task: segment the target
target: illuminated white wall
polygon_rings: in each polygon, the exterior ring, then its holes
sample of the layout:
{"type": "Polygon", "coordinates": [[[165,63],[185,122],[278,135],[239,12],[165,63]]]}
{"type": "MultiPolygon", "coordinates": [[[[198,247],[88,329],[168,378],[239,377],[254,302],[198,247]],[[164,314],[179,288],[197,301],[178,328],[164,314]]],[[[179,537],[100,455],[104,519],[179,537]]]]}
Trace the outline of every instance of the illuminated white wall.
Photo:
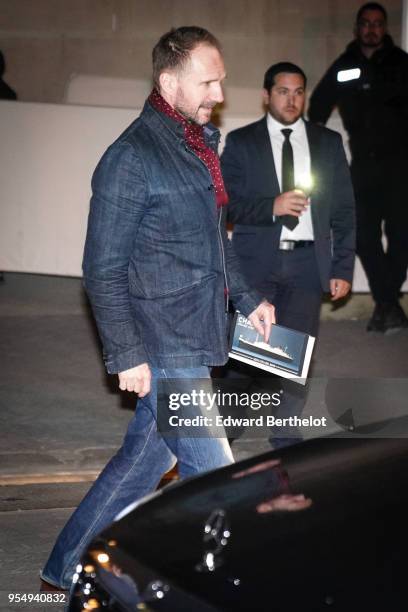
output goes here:
{"type": "Polygon", "coordinates": [[[2,210],[0,233],[0,269],[4,270],[78,276],[81,274],[81,262],[90,192],[90,178],[96,163],[108,144],[124,129],[134,116],[134,112],[126,109],[110,109],[79,106],[0,102],[0,115],[2,137],[0,144],[0,175],[2,210]]]}

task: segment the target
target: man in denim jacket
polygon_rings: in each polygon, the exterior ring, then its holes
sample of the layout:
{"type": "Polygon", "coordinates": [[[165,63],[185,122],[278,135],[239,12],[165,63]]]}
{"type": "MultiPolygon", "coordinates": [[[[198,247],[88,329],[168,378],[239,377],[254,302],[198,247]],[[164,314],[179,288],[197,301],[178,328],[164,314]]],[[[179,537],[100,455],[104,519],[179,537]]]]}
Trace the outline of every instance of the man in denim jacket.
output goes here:
{"type": "Polygon", "coordinates": [[[202,437],[163,437],[157,430],[157,379],[185,379],[185,389],[190,389],[188,380],[209,377],[209,367],[223,364],[227,361],[226,316],[229,296],[267,340],[274,317],[274,307],[250,290],[238,271],[237,260],[227,239],[223,218],[224,206],[228,200],[221,174],[217,150],[219,133],[209,122],[213,106],[223,101],[222,87],[225,71],[218,41],[206,30],[195,27],[182,27],[165,34],[153,50],[153,72],[154,88],[140,116],[104,154],[93,176],[93,188],[83,266],[85,283],[103,344],[105,364],[109,373],[118,375],[120,389],[138,393],[139,401],[121,448],[108,464],[61,533],[42,574],[46,587],[68,588],[82,551],[94,535],[110,523],[126,506],[154,490],[165,472],[178,461],[181,478],[216,468],[234,461],[227,440],[212,436],[210,431],[202,437]]]}

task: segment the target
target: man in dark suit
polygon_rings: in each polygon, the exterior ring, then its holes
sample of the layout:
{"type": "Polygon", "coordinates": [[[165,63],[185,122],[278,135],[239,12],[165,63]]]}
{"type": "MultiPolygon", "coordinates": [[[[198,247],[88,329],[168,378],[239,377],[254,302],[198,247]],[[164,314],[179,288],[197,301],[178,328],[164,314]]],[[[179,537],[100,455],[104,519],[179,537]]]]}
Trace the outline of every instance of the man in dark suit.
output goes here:
{"type": "MultiPolygon", "coordinates": [[[[233,243],[247,278],[276,308],[277,323],[317,336],[322,293],[329,292],[333,301],[343,298],[350,290],[354,265],[355,239],[354,200],[349,170],[340,135],[326,128],[305,122],[303,116],[305,97],[306,76],[300,68],[288,62],[281,62],[270,67],[264,77],[264,99],[267,109],[266,116],[258,121],[228,134],[222,158],[222,170],[229,197],[229,220],[234,224],[233,243]]],[[[305,392],[292,382],[281,379],[283,394],[278,416],[290,416],[299,415],[305,403],[305,392]]],[[[292,434],[288,431],[277,434],[272,442],[276,446],[287,445],[292,434]]]]}

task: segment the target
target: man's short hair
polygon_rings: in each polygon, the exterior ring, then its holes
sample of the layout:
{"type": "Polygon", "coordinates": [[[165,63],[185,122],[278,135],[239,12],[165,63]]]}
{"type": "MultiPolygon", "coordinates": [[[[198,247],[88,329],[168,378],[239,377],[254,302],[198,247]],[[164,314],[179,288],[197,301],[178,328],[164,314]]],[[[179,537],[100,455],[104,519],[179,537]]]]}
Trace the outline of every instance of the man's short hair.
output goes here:
{"type": "Polygon", "coordinates": [[[189,60],[190,54],[196,47],[202,44],[214,47],[221,53],[221,46],[217,38],[207,30],[203,28],[195,26],[184,26],[176,29],[174,28],[163,35],[155,46],[152,53],[153,67],[153,81],[156,88],[159,88],[159,78],[161,73],[166,70],[182,71],[189,60]]]}
{"type": "Polygon", "coordinates": [[[361,18],[363,13],[367,10],[371,10],[371,11],[375,10],[379,11],[383,14],[384,20],[386,23],[387,21],[387,13],[385,8],[380,4],[376,2],[369,2],[367,3],[366,3],[360,7],[357,13],[356,19],[356,23],[358,23],[359,22],[361,18]]]}
{"type": "Polygon", "coordinates": [[[269,93],[271,89],[275,83],[275,77],[280,73],[300,74],[303,78],[304,82],[304,87],[306,87],[307,80],[306,76],[304,72],[301,68],[294,64],[289,62],[280,62],[271,66],[266,72],[264,78],[264,82],[263,86],[265,90],[269,93]]]}

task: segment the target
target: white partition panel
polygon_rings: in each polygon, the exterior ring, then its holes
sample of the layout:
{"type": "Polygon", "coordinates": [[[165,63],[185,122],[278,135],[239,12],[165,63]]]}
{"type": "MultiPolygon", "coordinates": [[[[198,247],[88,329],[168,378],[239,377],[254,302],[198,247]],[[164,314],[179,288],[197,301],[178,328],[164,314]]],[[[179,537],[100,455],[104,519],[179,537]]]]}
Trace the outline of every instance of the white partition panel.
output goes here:
{"type": "Polygon", "coordinates": [[[135,115],[131,110],[10,102],[0,102],[1,139],[0,148],[1,220],[0,229],[0,270],[29,272],[76,276],[81,275],[81,263],[90,193],[90,177],[99,158],[106,147],[130,122],[135,115]]]}

